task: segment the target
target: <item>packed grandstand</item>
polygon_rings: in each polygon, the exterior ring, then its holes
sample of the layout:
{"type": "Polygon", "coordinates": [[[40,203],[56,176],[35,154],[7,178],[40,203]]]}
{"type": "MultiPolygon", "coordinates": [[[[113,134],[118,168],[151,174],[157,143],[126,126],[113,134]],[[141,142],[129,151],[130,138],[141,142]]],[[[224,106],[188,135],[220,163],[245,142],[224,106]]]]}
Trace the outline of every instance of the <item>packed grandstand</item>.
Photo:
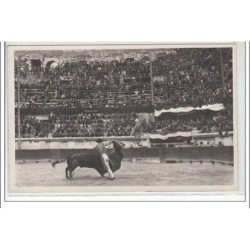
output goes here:
{"type": "Polygon", "coordinates": [[[33,55],[29,52],[15,55],[15,86],[16,122],[16,138],[19,130],[21,137],[90,137],[113,136],[134,136],[148,134],[159,134],[164,135],[177,132],[196,131],[200,133],[209,133],[214,132],[223,133],[233,131],[233,124],[232,97],[233,93],[232,54],[232,48],[179,48],[177,49],[154,50],[146,51],[134,50],[130,52],[120,50],[118,56],[103,53],[99,56],[79,55],[68,57],[61,55],[39,54],[33,55]],[[158,110],[162,110],[161,115],[155,115],[158,110]],[[20,114],[20,125],[18,118],[20,114]],[[185,107],[189,107],[188,112],[185,107]]]}

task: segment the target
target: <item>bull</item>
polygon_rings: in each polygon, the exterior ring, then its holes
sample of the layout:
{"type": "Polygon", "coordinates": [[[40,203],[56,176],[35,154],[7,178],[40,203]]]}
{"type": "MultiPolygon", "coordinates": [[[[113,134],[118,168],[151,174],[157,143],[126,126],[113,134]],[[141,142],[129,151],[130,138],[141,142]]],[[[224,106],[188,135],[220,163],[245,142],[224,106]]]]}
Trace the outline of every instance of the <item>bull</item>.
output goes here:
{"type": "MultiPolygon", "coordinates": [[[[52,163],[53,168],[56,164],[61,163],[67,160],[67,166],[65,169],[65,174],[67,179],[72,179],[74,170],[78,167],[84,168],[92,168],[96,170],[103,178],[107,172],[99,155],[93,150],[92,152],[88,153],[77,153],[70,155],[66,158],[62,160],[58,160],[52,163]]],[[[112,152],[108,154],[110,161],[110,167],[113,173],[120,169],[121,166],[121,162],[123,158],[122,148],[124,148],[125,144],[114,140],[113,143],[113,152],[112,152]]]]}

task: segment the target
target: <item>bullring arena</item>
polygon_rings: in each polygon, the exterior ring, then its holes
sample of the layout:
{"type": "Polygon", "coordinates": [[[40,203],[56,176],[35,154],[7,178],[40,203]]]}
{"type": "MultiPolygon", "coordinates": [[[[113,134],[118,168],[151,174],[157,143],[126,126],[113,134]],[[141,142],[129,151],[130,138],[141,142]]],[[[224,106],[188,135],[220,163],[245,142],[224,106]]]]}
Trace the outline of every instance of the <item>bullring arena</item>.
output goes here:
{"type": "Polygon", "coordinates": [[[116,171],[116,179],[112,181],[103,178],[93,169],[83,168],[85,169],[77,168],[75,172],[73,179],[69,180],[65,179],[65,170],[66,164],[63,163],[54,169],[52,168],[50,163],[46,162],[34,162],[18,163],[16,166],[16,187],[46,187],[69,186],[150,186],[183,186],[192,185],[196,186],[219,185],[233,185],[234,167],[217,163],[204,163],[202,164],[198,162],[188,163],[169,163],[165,164],[161,163],[133,163],[124,161],[120,170],[116,171]]]}
{"type": "MultiPolygon", "coordinates": [[[[85,152],[89,151],[94,142],[90,141],[88,143],[89,149],[81,149],[83,144],[79,138],[75,143],[76,148],[72,149],[60,148],[62,149],[41,149],[43,144],[42,142],[36,144],[40,149],[34,149],[34,145],[32,150],[27,149],[29,144],[34,144],[31,140],[26,139],[23,143],[23,150],[16,150],[16,167],[15,171],[16,183],[16,187],[45,187],[78,186],[189,186],[232,185],[234,181],[233,150],[231,146],[218,147],[214,146],[192,147],[193,146],[174,148],[149,148],[144,146],[134,147],[139,144],[134,139],[133,143],[129,141],[124,141],[127,146],[130,142],[130,147],[123,148],[124,157],[121,167],[115,174],[117,179],[111,181],[101,177],[96,170],[87,168],[77,168],[74,173],[73,179],[69,180],[65,178],[65,170],[67,163],[65,162],[58,164],[54,169],[51,164],[55,159],[62,159],[75,152],[85,152]]],[[[46,138],[43,145],[51,148],[55,142],[57,146],[60,144],[58,140],[52,139],[45,144],[46,138]]],[[[68,146],[71,140],[67,138],[68,142],[60,143],[68,146]]],[[[112,150],[112,146],[108,150],[112,150]]]]}
{"type": "MultiPolygon", "coordinates": [[[[124,188],[132,186],[140,187],[145,186],[163,187],[182,186],[233,186],[237,176],[237,160],[234,153],[234,145],[237,140],[234,136],[233,87],[233,46],[219,47],[178,47],[149,45],[135,48],[131,46],[117,46],[83,47],[79,50],[44,48],[37,51],[20,49],[14,52],[14,82],[10,82],[15,89],[15,136],[15,162],[14,181],[16,187],[92,187],[99,188],[111,186],[120,186],[124,188]],[[111,137],[115,140],[123,142],[124,146],[122,150],[123,156],[111,146],[107,148],[108,153],[115,150],[116,166],[122,166],[115,174],[116,178],[111,181],[100,176],[94,169],[78,168],[74,171],[74,176],[69,180],[65,178],[66,161],[53,168],[51,162],[64,159],[75,153],[87,153],[95,147],[99,138],[108,141],[111,137]]],[[[92,157],[88,164],[95,162],[96,158],[92,157]]]]}

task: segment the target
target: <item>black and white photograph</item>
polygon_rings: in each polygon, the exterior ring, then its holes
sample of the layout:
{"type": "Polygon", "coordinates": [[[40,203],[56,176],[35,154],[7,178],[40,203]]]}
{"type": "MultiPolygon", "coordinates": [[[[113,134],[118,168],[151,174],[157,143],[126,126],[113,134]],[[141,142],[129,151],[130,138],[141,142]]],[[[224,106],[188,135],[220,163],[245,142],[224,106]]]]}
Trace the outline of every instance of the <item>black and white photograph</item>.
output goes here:
{"type": "Polygon", "coordinates": [[[1,81],[1,140],[0,249],[51,250],[109,249],[178,250],[250,249],[249,238],[250,221],[249,206],[249,107],[250,37],[249,28],[250,18],[248,1],[170,1],[166,0],[146,1],[129,0],[125,2],[96,0],[88,1],[75,0],[70,2],[45,0],[41,2],[9,0],[1,2],[0,27],[1,57],[0,69],[1,81]]]}
{"type": "Polygon", "coordinates": [[[172,192],[237,191],[239,187],[239,174],[237,136],[237,119],[236,44],[232,43],[210,44],[97,44],[69,45],[61,44],[7,45],[7,101],[8,119],[7,136],[8,140],[7,189],[9,195],[56,193],[67,195],[74,193],[101,193],[172,192]]]}

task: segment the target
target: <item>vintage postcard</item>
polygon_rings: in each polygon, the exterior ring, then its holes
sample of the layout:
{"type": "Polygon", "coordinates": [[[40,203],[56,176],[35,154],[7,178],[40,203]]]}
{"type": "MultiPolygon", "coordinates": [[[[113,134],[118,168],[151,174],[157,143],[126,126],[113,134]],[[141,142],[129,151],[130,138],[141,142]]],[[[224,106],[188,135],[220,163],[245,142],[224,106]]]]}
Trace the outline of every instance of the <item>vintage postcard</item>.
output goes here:
{"type": "Polygon", "coordinates": [[[72,195],[117,194],[152,194],[174,192],[231,192],[239,190],[239,171],[246,166],[239,166],[237,94],[237,61],[242,60],[237,53],[237,43],[195,44],[44,44],[20,44],[6,44],[6,96],[7,112],[6,135],[7,150],[6,179],[6,196],[72,195]]]}

